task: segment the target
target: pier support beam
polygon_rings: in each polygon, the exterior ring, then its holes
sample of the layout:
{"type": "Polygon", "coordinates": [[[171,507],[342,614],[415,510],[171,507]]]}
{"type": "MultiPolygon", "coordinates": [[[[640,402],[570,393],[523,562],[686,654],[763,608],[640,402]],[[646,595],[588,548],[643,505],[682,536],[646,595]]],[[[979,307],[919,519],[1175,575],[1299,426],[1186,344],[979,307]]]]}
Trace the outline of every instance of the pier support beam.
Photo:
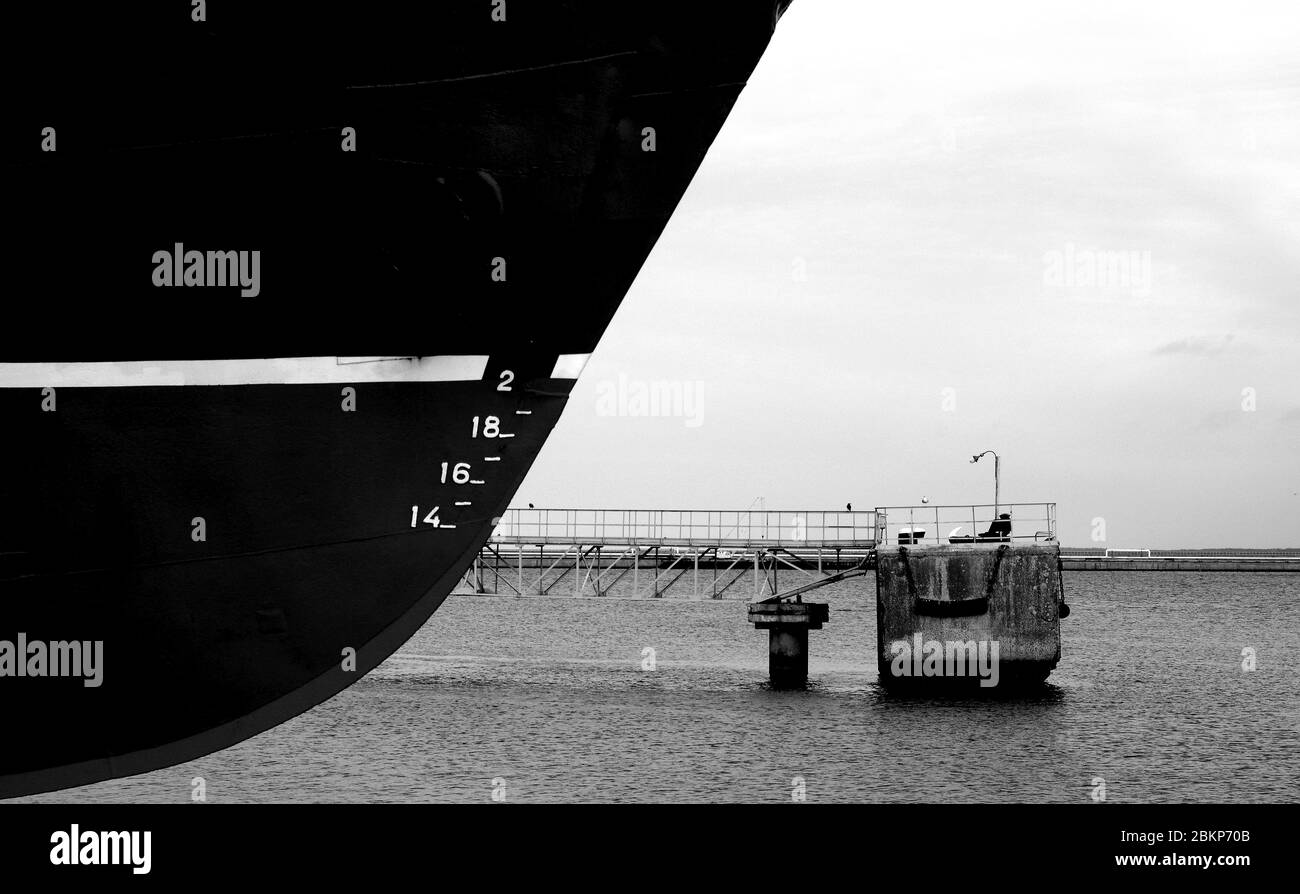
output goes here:
{"type": "Polygon", "coordinates": [[[748,612],[749,620],[757,629],[769,629],[769,676],[773,688],[802,688],[806,685],[808,670],[808,631],[821,628],[829,618],[829,606],[823,603],[783,602],[762,602],[750,604],[748,612]]]}

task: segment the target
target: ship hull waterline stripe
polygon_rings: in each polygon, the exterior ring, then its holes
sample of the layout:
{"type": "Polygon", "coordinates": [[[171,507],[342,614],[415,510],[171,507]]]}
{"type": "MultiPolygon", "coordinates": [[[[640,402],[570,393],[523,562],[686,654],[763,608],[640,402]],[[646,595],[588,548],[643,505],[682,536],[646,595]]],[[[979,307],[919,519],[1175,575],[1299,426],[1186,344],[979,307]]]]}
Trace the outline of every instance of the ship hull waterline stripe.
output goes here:
{"type": "Polygon", "coordinates": [[[0,388],[89,387],[131,387],[346,384],[389,382],[430,382],[481,381],[489,359],[487,355],[442,355],[416,358],[308,357],[218,360],[123,361],[0,363],[0,388]]]}

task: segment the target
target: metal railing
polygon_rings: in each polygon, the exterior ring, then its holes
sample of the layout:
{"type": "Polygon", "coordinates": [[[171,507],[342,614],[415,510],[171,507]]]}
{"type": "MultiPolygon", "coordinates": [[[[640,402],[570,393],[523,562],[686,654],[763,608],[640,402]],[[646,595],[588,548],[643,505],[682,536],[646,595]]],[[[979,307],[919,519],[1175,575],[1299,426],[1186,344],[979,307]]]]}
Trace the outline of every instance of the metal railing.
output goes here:
{"type": "Polygon", "coordinates": [[[492,535],[493,542],[538,544],[562,543],[803,548],[874,545],[879,534],[877,511],[674,510],[560,509],[508,509],[492,535]]]}
{"type": "Polygon", "coordinates": [[[880,546],[1010,543],[1056,543],[1056,503],[1002,503],[974,505],[929,505],[894,507],[875,507],[881,530],[879,541],[880,546]],[[1010,515],[1007,519],[1000,519],[1001,514],[1010,515]]]}

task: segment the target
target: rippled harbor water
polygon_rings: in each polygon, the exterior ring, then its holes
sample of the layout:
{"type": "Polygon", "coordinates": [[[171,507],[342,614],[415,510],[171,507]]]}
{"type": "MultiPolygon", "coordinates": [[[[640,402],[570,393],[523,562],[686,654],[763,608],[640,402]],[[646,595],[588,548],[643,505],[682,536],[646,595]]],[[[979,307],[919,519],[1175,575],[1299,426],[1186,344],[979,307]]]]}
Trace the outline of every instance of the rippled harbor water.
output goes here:
{"type": "Polygon", "coordinates": [[[385,664],[339,696],[279,727],[218,754],[165,770],[27,800],[62,802],[188,802],[194,777],[204,777],[208,802],[487,802],[497,784],[511,802],[789,802],[794,778],[802,777],[809,802],[908,801],[1089,802],[1096,776],[1104,780],[1108,801],[1300,801],[1300,574],[1066,573],[1066,591],[1074,613],[1063,622],[1063,660],[1043,693],[1006,700],[939,700],[889,696],[876,683],[874,584],[865,577],[819,591],[832,607],[829,626],[811,634],[810,689],[799,693],[773,693],[766,686],[766,635],[746,623],[744,602],[453,595],[418,634],[385,664]],[[1244,648],[1257,653],[1257,671],[1242,671],[1244,648]],[[642,670],[646,648],[654,649],[655,670],[642,670]]]}

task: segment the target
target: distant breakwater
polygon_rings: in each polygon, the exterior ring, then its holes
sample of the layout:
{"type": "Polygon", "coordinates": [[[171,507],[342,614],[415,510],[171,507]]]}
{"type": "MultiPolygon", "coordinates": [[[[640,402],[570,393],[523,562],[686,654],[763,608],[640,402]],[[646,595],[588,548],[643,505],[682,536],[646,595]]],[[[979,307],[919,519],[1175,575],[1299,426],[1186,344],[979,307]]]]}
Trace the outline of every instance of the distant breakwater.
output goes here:
{"type": "Polygon", "coordinates": [[[1300,572],[1300,548],[1217,548],[1189,549],[1118,549],[1061,547],[1062,568],[1073,571],[1219,571],[1242,572],[1300,572]]]}

